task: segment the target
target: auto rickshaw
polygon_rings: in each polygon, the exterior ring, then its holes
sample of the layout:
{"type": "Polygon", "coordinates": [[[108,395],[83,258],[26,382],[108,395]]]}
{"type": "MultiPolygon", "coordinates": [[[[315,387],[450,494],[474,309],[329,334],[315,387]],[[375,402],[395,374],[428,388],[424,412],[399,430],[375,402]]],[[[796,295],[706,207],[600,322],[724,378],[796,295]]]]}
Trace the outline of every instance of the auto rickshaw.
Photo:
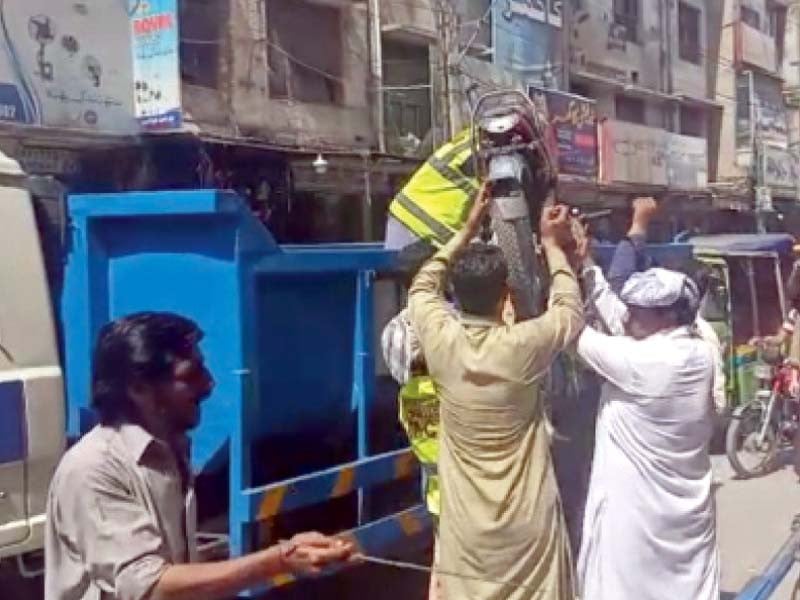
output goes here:
{"type": "Polygon", "coordinates": [[[787,313],[787,304],[784,285],[792,266],[794,238],[787,234],[723,234],[692,237],[687,243],[692,246],[695,260],[707,266],[711,272],[709,289],[699,312],[714,328],[725,351],[728,407],[732,409],[749,402],[755,397],[765,365],[759,360],[757,349],[748,343],[752,338],[773,334],[778,331],[787,313]]]}

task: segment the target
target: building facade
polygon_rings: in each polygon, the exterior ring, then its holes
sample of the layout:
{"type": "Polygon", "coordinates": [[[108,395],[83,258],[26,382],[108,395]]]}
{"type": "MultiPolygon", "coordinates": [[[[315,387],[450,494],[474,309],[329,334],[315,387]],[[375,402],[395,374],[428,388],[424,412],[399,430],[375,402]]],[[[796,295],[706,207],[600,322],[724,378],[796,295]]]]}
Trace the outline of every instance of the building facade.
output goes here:
{"type": "Polygon", "coordinates": [[[380,240],[387,205],[396,189],[437,145],[468,124],[475,102],[486,91],[514,88],[526,93],[547,112],[557,145],[563,197],[574,204],[611,209],[610,237],[620,233],[631,196],[654,193],[670,206],[658,235],[665,239],[690,230],[778,228],[793,220],[798,188],[797,152],[800,135],[800,13],[788,0],[215,0],[129,0],[91,0],[66,4],[32,0],[4,4],[0,37],[0,147],[38,176],[37,193],[56,196],[67,191],[210,187],[234,188],[247,198],[279,240],[296,242],[380,240]]]}
{"type": "Polygon", "coordinates": [[[631,195],[654,194],[668,202],[672,208],[691,209],[709,205],[708,183],[714,176],[714,162],[709,160],[709,134],[719,106],[714,102],[710,88],[708,43],[718,32],[702,0],[576,0],[571,17],[570,55],[571,91],[595,99],[597,104],[600,165],[598,180],[599,203],[612,207],[626,206],[631,195]]]}
{"type": "Polygon", "coordinates": [[[784,77],[797,67],[790,64],[797,55],[797,40],[789,36],[788,3],[783,1],[743,0],[739,2],[728,1],[721,5],[722,20],[733,24],[721,35],[720,52],[717,73],[717,96],[728,108],[723,114],[719,132],[719,186],[732,185],[749,190],[752,199],[748,207],[754,210],[759,229],[779,226],[773,221],[784,211],[792,212],[797,199],[798,172],[797,159],[790,132],[790,107],[787,103],[787,82],[784,77]]]}

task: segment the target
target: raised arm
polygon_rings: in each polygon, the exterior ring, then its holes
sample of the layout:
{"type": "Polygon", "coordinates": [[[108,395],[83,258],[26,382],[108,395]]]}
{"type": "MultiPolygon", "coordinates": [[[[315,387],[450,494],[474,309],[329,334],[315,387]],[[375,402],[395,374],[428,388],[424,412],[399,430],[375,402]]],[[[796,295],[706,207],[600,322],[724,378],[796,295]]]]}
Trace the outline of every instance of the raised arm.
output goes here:
{"type": "Polygon", "coordinates": [[[619,294],[628,278],[635,272],[642,269],[647,261],[646,248],[647,234],[650,222],[658,209],[656,201],[648,196],[634,199],[632,208],[633,212],[632,221],[626,237],[616,247],[608,272],[608,280],[611,289],[615,294],[619,294]]]}
{"type": "Polygon", "coordinates": [[[422,267],[410,287],[408,299],[409,315],[415,331],[424,348],[429,337],[438,332],[447,321],[454,319],[452,311],[444,296],[444,286],[449,265],[454,255],[466,245],[476,234],[489,203],[489,196],[485,185],[478,194],[464,226],[432,259],[422,267]]]}
{"type": "Polygon", "coordinates": [[[591,245],[586,228],[582,226],[572,228],[576,241],[575,265],[580,271],[587,322],[592,323],[599,319],[605,331],[614,335],[623,335],[625,322],[627,318],[627,308],[613,291],[600,268],[594,264],[591,254],[591,245]]]}
{"type": "Polygon", "coordinates": [[[551,277],[550,297],[547,311],[541,317],[516,324],[512,330],[519,339],[520,347],[524,349],[525,370],[529,377],[537,377],[547,370],[558,352],[562,351],[576,338],[583,326],[583,310],[578,280],[563,248],[572,242],[572,236],[566,208],[562,206],[543,210],[541,225],[542,245],[545,251],[551,277]]]}
{"type": "Polygon", "coordinates": [[[584,268],[583,275],[584,291],[587,308],[594,311],[608,333],[612,335],[624,335],[625,322],[627,318],[627,308],[612,289],[599,267],[593,265],[584,268]]]}

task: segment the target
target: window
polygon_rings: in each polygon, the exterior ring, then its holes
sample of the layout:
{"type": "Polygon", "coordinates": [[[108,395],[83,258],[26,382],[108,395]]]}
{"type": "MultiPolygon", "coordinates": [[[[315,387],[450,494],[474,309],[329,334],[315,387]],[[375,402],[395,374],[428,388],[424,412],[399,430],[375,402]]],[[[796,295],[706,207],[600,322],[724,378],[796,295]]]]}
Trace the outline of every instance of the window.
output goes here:
{"type": "Polygon", "coordinates": [[[215,0],[181,0],[179,4],[179,21],[181,38],[180,45],[180,64],[181,78],[185,83],[214,89],[218,87],[219,62],[220,48],[224,41],[222,24],[227,21],[225,4],[215,0]]]}
{"type": "Polygon", "coordinates": [[[419,45],[388,39],[383,41],[384,85],[388,88],[384,91],[386,135],[386,142],[392,152],[405,155],[415,155],[430,132],[432,119],[431,90],[427,87],[430,83],[430,61],[428,44],[419,45]]]}
{"type": "Polygon", "coordinates": [[[681,59],[696,64],[701,64],[701,11],[695,7],[682,2],[679,3],[678,22],[679,44],[679,55],[681,59]]]}
{"type": "Polygon", "coordinates": [[[781,12],[779,7],[768,3],[767,8],[767,32],[769,36],[774,38],[778,37],[780,28],[781,12]]]}
{"type": "Polygon", "coordinates": [[[687,136],[701,137],[705,137],[705,127],[706,115],[703,109],[685,106],[681,106],[680,111],[680,133],[687,136]]]}
{"type": "Polygon", "coordinates": [[[747,6],[743,5],[740,8],[740,17],[743,22],[753,28],[760,30],[760,14],[755,10],[747,6]]]}
{"type": "Polygon", "coordinates": [[[641,124],[645,124],[645,104],[643,100],[624,96],[615,96],[615,115],[618,120],[641,124]]]}
{"type": "Polygon", "coordinates": [[[638,38],[639,14],[639,0],[613,0],[614,20],[614,24],[621,29],[620,35],[624,40],[636,43],[638,38]]]}
{"type": "Polygon", "coordinates": [[[269,0],[265,2],[267,13],[267,44],[269,71],[269,93],[272,98],[285,98],[307,103],[338,104],[343,101],[342,76],[342,37],[341,10],[335,7],[314,3],[304,0],[269,0]]]}

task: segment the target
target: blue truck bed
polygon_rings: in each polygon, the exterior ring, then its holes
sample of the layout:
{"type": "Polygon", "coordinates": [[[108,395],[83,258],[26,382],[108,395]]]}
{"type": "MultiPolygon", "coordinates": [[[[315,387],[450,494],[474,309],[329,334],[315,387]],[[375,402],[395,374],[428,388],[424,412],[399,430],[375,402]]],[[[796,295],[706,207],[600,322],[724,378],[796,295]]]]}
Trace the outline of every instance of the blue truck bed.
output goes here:
{"type": "Polygon", "coordinates": [[[195,320],[206,334],[201,346],[217,384],[212,396],[203,404],[201,423],[192,436],[192,462],[196,473],[211,473],[227,469],[227,498],[231,555],[252,551],[261,532],[281,516],[339,499],[350,507],[343,512],[351,515],[335,522],[353,531],[367,551],[380,552],[398,540],[427,533],[430,525],[418,497],[418,466],[397,431],[392,385],[377,386],[375,296],[376,278],[392,269],[393,255],[374,245],[337,245],[281,248],[234,193],[203,190],[72,196],[69,200],[71,223],[64,288],[60,304],[67,386],[69,435],[76,438],[92,426],[90,379],[92,345],[102,324],[131,312],[146,310],[173,311],[195,320]],[[376,501],[371,489],[389,486],[390,501],[376,501]],[[375,399],[379,388],[388,390],[382,397],[392,407],[381,409],[375,399]],[[391,433],[376,439],[375,430],[391,433]]]}

